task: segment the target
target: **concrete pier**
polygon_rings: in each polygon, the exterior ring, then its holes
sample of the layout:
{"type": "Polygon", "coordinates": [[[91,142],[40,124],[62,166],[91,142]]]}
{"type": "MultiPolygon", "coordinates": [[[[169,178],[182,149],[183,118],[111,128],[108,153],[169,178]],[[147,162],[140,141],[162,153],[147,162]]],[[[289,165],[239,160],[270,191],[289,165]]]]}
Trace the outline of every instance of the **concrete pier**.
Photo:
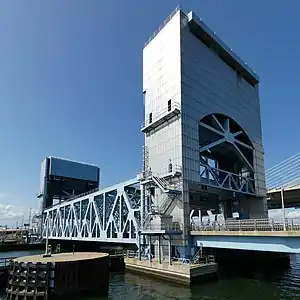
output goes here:
{"type": "Polygon", "coordinates": [[[83,294],[107,295],[109,288],[109,254],[84,252],[82,253],[71,253],[53,254],[49,256],[37,255],[22,257],[15,259],[10,266],[7,293],[8,299],[59,299],[67,297],[74,299],[83,294]],[[99,270],[101,270],[101,276],[99,276],[99,270]]]}
{"type": "Polygon", "coordinates": [[[206,280],[216,277],[216,275],[218,268],[218,264],[214,262],[205,263],[201,264],[182,264],[176,263],[170,264],[166,262],[159,263],[158,261],[140,260],[136,258],[125,258],[125,266],[126,270],[136,273],[144,274],[148,276],[153,276],[165,280],[175,282],[173,281],[186,285],[190,285],[197,281],[206,280]]]}

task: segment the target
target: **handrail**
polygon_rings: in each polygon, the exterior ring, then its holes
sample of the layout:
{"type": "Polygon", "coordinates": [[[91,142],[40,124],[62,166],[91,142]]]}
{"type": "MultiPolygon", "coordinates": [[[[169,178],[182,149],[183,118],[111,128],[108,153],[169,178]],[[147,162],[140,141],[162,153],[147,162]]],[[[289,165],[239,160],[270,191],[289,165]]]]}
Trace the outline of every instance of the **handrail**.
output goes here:
{"type": "MultiPolygon", "coordinates": [[[[220,222],[216,221],[210,224],[203,224],[205,223],[197,224],[192,221],[191,228],[192,231],[285,231],[283,221],[279,221],[272,219],[265,218],[267,219],[256,219],[234,220],[225,220],[225,222],[220,222]]],[[[296,219],[285,219],[286,231],[300,231],[300,220],[296,219]]]]}
{"type": "Polygon", "coordinates": [[[158,113],[158,114],[153,117],[151,122],[148,120],[144,122],[142,122],[141,127],[142,128],[143,128],[154,123],[162,118],[166,115],[168,115],[168,113],[172,112],[176,109],[180,110],[180,104],[178,102],[172,103],[170,112],[168,108],[166,108],[158,113]]]}
{"type": "Polygon", "coordinates": [[[150,174],[154,174],[159,177],[164,179],[175,173],[182,173],[182,166],[178,164],[172,164],[172,172],[169,172],[169,166],[166,166],[155,172],[153,172],[150,170],[145,171],[141,171],[138,173],[138,177],[142,180],[146,180],[152,175],[150,174]]]}
{"type": "Polygon", "coordinates": [[[143,228],[143,230],[159,230],[172,231],[179,232],[183,231],[183,227],[182,224],[175,222],[171,224],[149,224],[148,227],[143,228]]]}

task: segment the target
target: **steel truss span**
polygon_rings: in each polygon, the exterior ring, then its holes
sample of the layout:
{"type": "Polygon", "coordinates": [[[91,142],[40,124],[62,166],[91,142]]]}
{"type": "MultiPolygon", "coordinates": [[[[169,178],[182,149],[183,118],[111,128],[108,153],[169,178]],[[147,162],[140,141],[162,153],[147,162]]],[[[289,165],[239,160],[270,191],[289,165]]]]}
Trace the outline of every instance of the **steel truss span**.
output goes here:
{"type": "Polygon", "coordinates": [[[117,184],[108,188],[68,201],[62,203],[45,210],[43,216],[43,238],[67,240],[109,242],[135,244],[137,243],[137,232],[140,225],[141,214],[140,209],[140,203],[141,197],[139,181],[135,178],[125,182],[117,184]]]}

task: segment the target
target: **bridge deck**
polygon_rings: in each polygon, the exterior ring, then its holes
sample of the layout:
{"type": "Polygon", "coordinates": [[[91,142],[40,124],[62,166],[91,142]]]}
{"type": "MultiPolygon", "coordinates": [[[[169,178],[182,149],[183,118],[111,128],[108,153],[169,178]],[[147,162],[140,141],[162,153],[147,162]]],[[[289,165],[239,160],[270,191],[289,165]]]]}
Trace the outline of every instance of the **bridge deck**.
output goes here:
{"type": "Polygon", "coordinates": [[[195,244],[200,247],[231,249],[247,250],[289,253],[300,253],[300,224],[299,220],[286,219],[285,223],[268,219],[249,219],[247,220],[227,220],[221,224],[216,223],[208,224],[193,224],[190,234],[193,238],[195,244]]]}

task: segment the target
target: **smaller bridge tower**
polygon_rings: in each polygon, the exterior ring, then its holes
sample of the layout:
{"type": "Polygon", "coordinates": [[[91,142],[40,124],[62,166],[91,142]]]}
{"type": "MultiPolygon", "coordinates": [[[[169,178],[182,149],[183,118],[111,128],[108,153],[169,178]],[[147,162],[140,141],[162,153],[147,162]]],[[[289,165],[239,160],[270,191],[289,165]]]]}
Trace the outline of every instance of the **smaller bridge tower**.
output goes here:
{"type": "Polygon", "coordinates": [[[77,195],[92,191],[98,189],[99,185],[99,167],[93,165],[50,156],[42,160],[41,168],[40,187],[40,191],[37,196],[40,201],[40,210],[41,212],[55,204],[55,203],[67,200],[77,195]]]}

